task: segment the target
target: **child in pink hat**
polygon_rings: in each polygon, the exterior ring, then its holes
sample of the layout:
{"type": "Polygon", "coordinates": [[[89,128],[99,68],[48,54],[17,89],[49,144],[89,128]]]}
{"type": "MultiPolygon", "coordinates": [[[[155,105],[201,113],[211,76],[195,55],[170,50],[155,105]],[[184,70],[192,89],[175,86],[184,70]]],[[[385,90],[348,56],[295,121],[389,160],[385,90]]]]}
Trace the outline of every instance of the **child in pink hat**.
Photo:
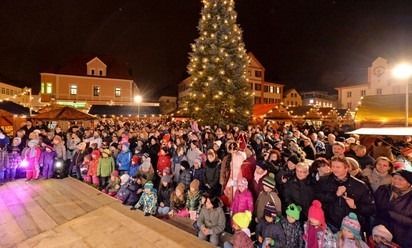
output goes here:
{"type": "Polygon", "coordinates": [[[326,223],[324,213],[321,202],[317,200],[314,200],[311,205],[308,212],[308,221],[304,225],[304,233],[303,238],[306,244],[305,247],[310,248],[336,247],[336,242],[334,238],[333,234],[327,226],[326,223]]]}

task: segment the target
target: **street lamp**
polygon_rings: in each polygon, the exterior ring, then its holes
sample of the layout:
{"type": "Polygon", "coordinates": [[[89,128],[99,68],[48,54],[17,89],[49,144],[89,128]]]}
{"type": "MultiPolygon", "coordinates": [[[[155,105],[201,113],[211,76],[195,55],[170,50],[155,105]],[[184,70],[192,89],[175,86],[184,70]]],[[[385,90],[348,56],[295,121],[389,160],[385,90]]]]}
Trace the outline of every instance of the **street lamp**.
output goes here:
{"type": "Polygon", "coordinates": [[[409,85],[412,74],[412,65],[411,65],[407,63],[402,63],[394,67],[392,72],[394,77],[401,80],[406,80],[405,103],[405,118],[406,118],[405,122],[405,126],[408,127],[408,123],[409,115],[408,117],[409,111],[409,85]]]}
{"type": "Polygon", "coordinates": [[[140,104],[142,103],[143,99],[141,95],[137,95],[135,96],[134,97],[134,102],[137,103],[138,107],[138,119],[140,119],[140,104]]]}

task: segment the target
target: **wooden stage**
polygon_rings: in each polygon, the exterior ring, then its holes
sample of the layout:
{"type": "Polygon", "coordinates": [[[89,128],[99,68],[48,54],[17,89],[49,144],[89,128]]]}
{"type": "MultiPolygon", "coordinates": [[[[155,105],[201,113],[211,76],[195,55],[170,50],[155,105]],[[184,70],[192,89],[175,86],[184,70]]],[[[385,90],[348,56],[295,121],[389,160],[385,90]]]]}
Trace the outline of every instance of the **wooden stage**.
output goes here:
{"type": "Polygon", "coordinates": [[[208,243],[199,240],[194,236],[176,227],[154,217],[145,217],[141,211],[131,211],[116,200],[77,180],[70,178],[60,180],[56,179],[34,181],[27,183],[22,179],[0,186],[0,247],[137,247],[159,247],[163,248],[184,247],[213,247],[208,243]]]}

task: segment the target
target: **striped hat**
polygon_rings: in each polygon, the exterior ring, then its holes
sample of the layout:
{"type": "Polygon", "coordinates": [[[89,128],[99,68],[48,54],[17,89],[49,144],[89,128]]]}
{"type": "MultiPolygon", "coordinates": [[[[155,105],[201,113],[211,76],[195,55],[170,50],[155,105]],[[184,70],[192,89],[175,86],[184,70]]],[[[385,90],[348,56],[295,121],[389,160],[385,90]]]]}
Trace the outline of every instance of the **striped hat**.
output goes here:
{"type": "Polygon", "coordinates": [[[269,202],[265,205],[264,212],[264,216],[275,217],[277,216],[277,211],[275,205],[269,202]]]}
{"type": "Polygon", "coordinates": [[[275,178],[273,173],[269,173],[268,175],[264,177],[263,182],[262,182],[264,186],[266,186],[272,189],[272,190],[274,189],[276,185],[275,178]]]}
{"type": "Polygon", "coordinates": [[[353,233],[352,234],[356,237],[355,238],[359,240],[361,239],[360,230],[361,232],[361,226],[359,222],[356,214],[352,212],[350,212],[348,216],[345,217],[342,221],[341,229],[342,229],[344,228],[353,233]]]}

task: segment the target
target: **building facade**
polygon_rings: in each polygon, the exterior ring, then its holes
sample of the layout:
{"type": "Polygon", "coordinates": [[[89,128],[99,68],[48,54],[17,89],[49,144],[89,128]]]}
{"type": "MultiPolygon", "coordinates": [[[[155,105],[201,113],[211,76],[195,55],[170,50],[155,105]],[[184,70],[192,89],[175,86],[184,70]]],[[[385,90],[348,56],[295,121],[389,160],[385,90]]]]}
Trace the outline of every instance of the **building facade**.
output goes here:
{"type": "Polygon", "coordinates": [[[41,77],[41,89],[40,93],[42,102],[54,102],[60,105],[66,105],[81,108],[91,105],[131,105],[135,104],[133,98],[135,94],[140,94],[137,86],[129,74],[127,67],[117,62],[110,58],[88,57],[75,59],[63,67],[51,72],[44,72],[40,73],[41,77]]]}
{"type": "MultiPolygon", "coordinates": [[[[250,89],[253,95],[254,93],[253,104],[263,104],[280,103],[283,98],[283,92],[284,84],[269,82],[265,81],[265,69],[263,66],[251,52],[249,52],[248,55],[250,59],[250,62],[247,68],[247,78],[250,85],[250,89]]],[[[191,84],[190,76],[179,83],[178,88],[178,104],[180,108],[190,94],[190,82],[191,84]]]]}
{"type": "Polygon", "coordinates": [[[10,84],[5,82],[0,82],[0,100],[8,100],[12,101],[21,95],[22,95],[23,91],[23,89],[10,84]]]}
{"type": "Polygon", "coordinates": [[[330,95],[328,92],[324,91],[310,91],[306,92],[302,92],[302,100],[303,106],[311,106],[329,108],[337,107],[337,96],[335,95],[330,95]]]}
{"type": "Polygon", "coordinates": [[[339,107],[352,109],[350,110],[355,111],[361,102],[362,96],[388,95],[395,94],[405,94],[405,87],[404,83],[398,81],[392,77],[391,72],[392,67],[386,59],[379,57],[373,61],[373,63],[368,67],[367,76],[367,82],[363,82],[352,86],[344,86],[336,88],[338,92],[338,99],[339,107]]]}
{"type": "Polygon", "coordinates": [[[296,89],[293,88],[287,91],[286,90],[283,100],[283,104],[287,106],[294,107],[302,106],[302,98],[300,94],[296,89]]]}

